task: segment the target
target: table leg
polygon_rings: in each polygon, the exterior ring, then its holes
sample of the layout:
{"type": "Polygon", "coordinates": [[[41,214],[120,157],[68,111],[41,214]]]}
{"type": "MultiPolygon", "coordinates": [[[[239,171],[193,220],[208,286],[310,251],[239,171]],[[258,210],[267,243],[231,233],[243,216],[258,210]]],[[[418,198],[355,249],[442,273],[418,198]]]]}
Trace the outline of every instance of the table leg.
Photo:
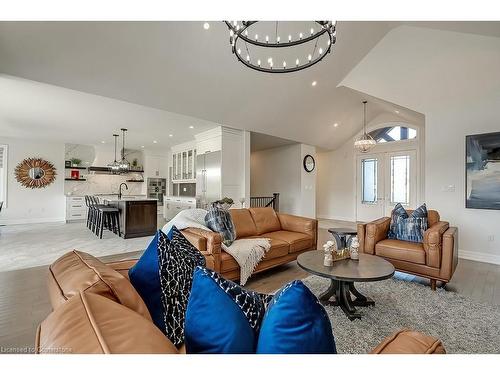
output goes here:
{"type": "Polygon", "coordinates": [[[371,299],[361,294],[355,287],[353,282],[349,283],[349,287],[350,293],[352,293],[356,298],[352,302],[354,306],[374,306],[375,302],[371,299]]]}
{"type": "Polygon", "coordinates": [[[318,298],[322,303],[327,304],[333,305],[337,305],[337,300],[335,299],[334,301],[330,301],[330,298],[336,295],[336,291],[338,288],[338,282],[335,280],[331,280],[330,284],[327,290],[320,294],[318,298]]]}
{"type": "Polygon", "coordinates": [[[337,300],[339,305],[350,320],[361,319],[361,314],[356,309],[351,299],[350,284],[352,284],[348,282],[340,281],[339,283],[339,287],[337,291],[337,300]]]}

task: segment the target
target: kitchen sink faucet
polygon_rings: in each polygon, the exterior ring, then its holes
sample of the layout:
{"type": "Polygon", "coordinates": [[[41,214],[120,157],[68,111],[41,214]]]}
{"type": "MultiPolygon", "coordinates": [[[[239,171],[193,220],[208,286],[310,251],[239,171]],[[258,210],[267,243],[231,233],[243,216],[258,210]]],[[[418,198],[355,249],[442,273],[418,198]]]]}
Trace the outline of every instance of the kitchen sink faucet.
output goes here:
{"type": "Polygon", "coordinates": [[[124,185],[126,189],[127,191],[128,189],[128,185],[126,183],[122,183],[119,185],[119,189],[118,198],[120,201],[122,197],[122,186],[124,185]]]}

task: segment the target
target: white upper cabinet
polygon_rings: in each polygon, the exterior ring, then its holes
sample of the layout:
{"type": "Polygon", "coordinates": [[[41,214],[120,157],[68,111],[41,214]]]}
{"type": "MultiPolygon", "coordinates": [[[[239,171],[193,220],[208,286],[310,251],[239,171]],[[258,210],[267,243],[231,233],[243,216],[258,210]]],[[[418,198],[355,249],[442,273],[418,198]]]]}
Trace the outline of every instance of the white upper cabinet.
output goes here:
{"type": "Polygon", "coordinates": [[[183,144],[172,147],[172,182],[195,182],[196,176],[196,170],[195,166],[196,160],[196,148],[194,142],[190,142],[183,144]]]}

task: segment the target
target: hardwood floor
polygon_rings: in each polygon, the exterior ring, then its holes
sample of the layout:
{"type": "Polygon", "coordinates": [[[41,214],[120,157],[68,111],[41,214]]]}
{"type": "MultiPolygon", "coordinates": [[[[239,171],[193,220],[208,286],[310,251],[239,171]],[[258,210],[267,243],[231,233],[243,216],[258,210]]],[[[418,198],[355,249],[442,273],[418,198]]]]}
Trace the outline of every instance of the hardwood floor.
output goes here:
{"type": "MultiPolygon", "coordinates": [[[[46,284],[47,265],[16,270],[0,272],[0,354],[6,348],[32,348],[37,326],[51,311],[46,284]]],[[[461,259],[451,282],[446,285],[446,290],[451,290],[488,304],[500,304],[500,266],[470,261],[461,259]]],[[[296,262],[292,262],[252,277],[247,284],[247,288],[266,293],[272,293],[286,283],[295,279],[306,278],[308,274],[297,266],[296,262]]],[[[142,251],[134,251],[100,257],[104,262],[124,259],[131,259],[139,257],[142,251]]],[[[397,272],[395,277],[407,281],[428,284],[428,280],[397,272]]],[[[324,225],[320,225],[319,236],[319,244],[324,243],[330,236],[324,225]]]]}

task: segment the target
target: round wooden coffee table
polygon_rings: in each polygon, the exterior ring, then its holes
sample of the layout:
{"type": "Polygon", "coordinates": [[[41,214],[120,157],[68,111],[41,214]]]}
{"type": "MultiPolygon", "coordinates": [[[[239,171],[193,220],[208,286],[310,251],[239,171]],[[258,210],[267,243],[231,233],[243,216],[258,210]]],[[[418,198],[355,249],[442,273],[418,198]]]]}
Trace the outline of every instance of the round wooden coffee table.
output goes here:
{"type": "Polygon", "coordinates": [[[310,251],[299,255],[297,259],[298,265],[309,273],[322,277],[330,279],[331,283],[328,289],[319,296],[320,301],[326,304],[330,304],[341,307],[350,320],[362,317],[361,313],[357,311],[356,306],[367,306],[376,304],[373,300],[361,294],[354,286],[354,282],[372,282],[391,278],[395,271],[394,265],[380,257],[367,254],[359,253],[359,260],[351,260],[351,259],[336,261],[333,266],[323,266],[324,256],[324,251],[310,251]],[[351,294],[356,298],[351,299],[351,294]],[[329,299],[333,297],[333,301],[329,299]]]}

